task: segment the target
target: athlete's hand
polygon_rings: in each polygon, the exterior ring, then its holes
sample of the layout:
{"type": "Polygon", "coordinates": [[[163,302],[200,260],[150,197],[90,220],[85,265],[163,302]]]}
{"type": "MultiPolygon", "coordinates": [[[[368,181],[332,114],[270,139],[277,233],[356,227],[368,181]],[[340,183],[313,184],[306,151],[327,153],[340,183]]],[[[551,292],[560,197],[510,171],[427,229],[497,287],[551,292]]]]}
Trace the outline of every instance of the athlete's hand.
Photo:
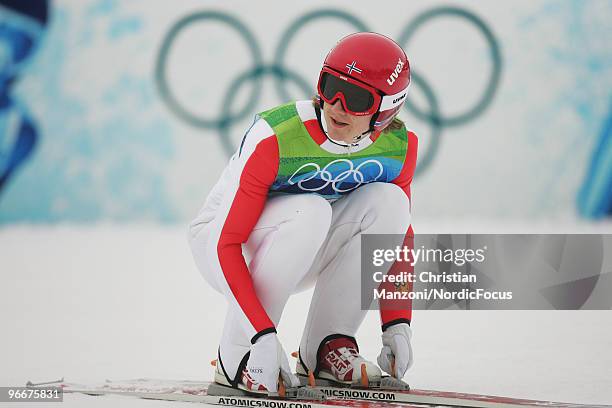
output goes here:
{"type": "Polygon", "coordinates": [[[381,369],[390,375],[398,379],[402,379],[408,369],[412,366],[414,358],[411,343],[412,332],[410,326],[406,323],[399,323],[387,328],[382,335],[382,339],[383,347],[377,359],[377,361],[381,369]]]}
{"type": "Polygon", "coordinates": [[[262,336],[251,346],[249,358],[247,364],[247,369],[251,377],[257,382],[265,386],[269,393],[274,393],[278,392],[278,382],[280,374],[286,387],[296,387],[300,385],[298,378],[291,372],[286,354],[275,333],[270,333],[262,336]]]}

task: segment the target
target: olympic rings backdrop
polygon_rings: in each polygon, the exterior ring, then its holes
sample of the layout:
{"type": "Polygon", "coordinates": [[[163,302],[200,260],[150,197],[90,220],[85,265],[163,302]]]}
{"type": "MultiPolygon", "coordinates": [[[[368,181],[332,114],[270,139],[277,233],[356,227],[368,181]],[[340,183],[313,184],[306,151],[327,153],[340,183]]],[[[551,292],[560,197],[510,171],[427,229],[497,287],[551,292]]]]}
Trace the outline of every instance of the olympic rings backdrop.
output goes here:
{"type": "Polygon", "coordinates": [[[612,214],[612,45],[612,3],[605,0],[584,2],[420,2],[308,2],[287,8],[241,1],[231,3],[187,1],[171,2],[66,1],[37,1],[35,10],[14,6],[20,2],[0,0],[0,222],[137,221],[184,222],[194,216],[257,112],[291,100],[312,98],[321,63],[329,50],[341,36],[357,31],[378,31],[393,38],[406,49],[412,68],[412,85],[401,117],[419,136],[419,160],[413,188],[415,218],[549,219],[602,218],[612,214]]]}

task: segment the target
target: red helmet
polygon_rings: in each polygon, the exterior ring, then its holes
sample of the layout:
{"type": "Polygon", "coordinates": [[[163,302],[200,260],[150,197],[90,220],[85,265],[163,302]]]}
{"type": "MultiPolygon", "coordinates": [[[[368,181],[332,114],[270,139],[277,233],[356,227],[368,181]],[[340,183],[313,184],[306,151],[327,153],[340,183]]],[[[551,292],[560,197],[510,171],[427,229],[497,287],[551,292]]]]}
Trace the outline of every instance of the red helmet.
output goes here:
{"type": "Polygon", "coordinates": [[[374,114],[371,125],[374,130],[380,130],[387,126],[398,113],[406,98],[407,90],[410,80],[410,71],[409,62],[405,53],[399,45],[389,38],[380,34],[369,32],[360,32],[343,37],[330,52],[325,59],[317,87],[319,96],[322,102],[332,103],[339,98],[345,110],[351,114],[360,115],[374,114]],[[355,85],[362,88],[361,91],[356,89],[355,85]]]}

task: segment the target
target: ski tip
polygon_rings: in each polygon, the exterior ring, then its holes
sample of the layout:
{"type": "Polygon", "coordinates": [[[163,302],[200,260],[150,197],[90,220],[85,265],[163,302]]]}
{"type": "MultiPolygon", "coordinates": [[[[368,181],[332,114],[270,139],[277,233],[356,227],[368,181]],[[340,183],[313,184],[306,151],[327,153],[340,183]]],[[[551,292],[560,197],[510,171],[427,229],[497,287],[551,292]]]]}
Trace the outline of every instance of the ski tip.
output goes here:
{"type": "Polygon", "coordinates": [[[298,353],[297,351],[293,351],[291,354],[292,357],[294,358],[298,358],[298,353]]]}
{"type": "Polygon", "coordinates": [[[367,371],[365,363],[362,363],[361,366],[361,386],[367,388],[369,385],[369,381],[367,373],[367,371]]]}
{"type": "Polygon", "coordinates": [[[27,387],[33,387],[45,385],[49,385],[63,383],[64,381],[64,377],[61,377],[60,379],[52,381],[45,382],[35,383],[29,380],[27,381],[26,386],[27,387]]]}

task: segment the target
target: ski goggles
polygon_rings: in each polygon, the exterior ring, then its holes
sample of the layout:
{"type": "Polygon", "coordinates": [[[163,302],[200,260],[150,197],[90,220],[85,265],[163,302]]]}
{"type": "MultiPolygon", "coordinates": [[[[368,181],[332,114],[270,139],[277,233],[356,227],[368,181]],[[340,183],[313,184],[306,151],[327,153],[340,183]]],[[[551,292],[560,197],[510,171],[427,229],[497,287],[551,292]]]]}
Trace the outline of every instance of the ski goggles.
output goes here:
{"type": "Polygon", "coordinates": [[[319,95],[324,102],[331,104],[340,99],[345,111],[350,114],[359,116],[370,115],[380,111],[388,110],[400,105],[404,102],[407,92],[407,88],[394,95],[383,95],[373,87],[337,72],[327,67],[323,67],[319,79],[317,89],[319,95]]]}

